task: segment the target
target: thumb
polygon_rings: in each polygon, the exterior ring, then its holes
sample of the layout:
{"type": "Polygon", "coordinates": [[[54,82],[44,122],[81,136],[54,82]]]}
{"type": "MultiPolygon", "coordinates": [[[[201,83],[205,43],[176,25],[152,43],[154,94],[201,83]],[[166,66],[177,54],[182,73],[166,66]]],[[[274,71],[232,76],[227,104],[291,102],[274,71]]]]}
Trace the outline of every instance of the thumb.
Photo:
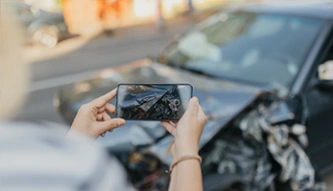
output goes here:
{"type": "Polygon", "coordinates": [[[111,131],[116,128],[121,126],[125,125],[126,121],[124,119],[118,118],[115,118],[101,122],[99,122],[98,129],[98,134],[99,134],[103,133],[107,131],[111,131]]]}
{"type": "Polygon", "coordinates": [[[192,97],[194,98],[191,98],[188,104],[188,107],[185,113],[188,115],[191,114],[189,115],[197,114],[198,110],[198,98],[196,97],[192,97]]]}

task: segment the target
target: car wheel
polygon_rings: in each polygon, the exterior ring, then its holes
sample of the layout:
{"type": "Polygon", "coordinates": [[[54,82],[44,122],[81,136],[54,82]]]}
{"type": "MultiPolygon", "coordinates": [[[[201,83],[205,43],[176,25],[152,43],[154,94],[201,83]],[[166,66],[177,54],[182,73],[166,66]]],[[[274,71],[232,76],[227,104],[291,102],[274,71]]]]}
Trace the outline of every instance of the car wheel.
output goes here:
{"type": "Polygon", "coordinates": [[[57,44],[59,40],[59,32],[56,26],[41,26],[33,33],[32,38],[32,43],[35,44],[39,44],[50,47],[55,47],[57,44]]]}

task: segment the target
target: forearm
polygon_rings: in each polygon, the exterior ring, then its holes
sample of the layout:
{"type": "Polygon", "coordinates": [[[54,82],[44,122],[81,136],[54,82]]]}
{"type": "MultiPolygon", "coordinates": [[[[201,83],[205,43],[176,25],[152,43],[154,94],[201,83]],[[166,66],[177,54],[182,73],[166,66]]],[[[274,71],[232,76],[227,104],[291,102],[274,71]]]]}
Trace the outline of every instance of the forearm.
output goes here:
{"type": "Polygon", "coordinates": [[[175,191],[176,189],[176,187],[175,187],[177,180],[176,182],[177,178],[176,176],[177,174],[177,168],[174,168],[172,171],[170,179],[171,179],[170,182],[169,187],[169,191],[175,191]]]}
{"type": "Polygon", "coordinates": [[[203,190],[201,169],[199,161],[195,159],[189,159],[191,160],[186,160],[181,162],[174,167],[172,174],[171,180],[170,191],[181,191],[186,190],[197,191],[201,191],[203,190]]]}

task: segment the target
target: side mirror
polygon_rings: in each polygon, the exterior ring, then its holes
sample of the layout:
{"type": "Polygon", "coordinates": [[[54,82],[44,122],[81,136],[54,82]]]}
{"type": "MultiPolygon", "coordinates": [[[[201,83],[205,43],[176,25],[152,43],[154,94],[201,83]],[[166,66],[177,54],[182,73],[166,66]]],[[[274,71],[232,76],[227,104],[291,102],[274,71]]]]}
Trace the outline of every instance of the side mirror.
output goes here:
{"type": "Polygon", "coordinates": [[[333,60],[330,60],[322,64],[318,67],[318,76],[319,82],[318,86],[323,89],[329,90],[333,90],[333,60]]]}

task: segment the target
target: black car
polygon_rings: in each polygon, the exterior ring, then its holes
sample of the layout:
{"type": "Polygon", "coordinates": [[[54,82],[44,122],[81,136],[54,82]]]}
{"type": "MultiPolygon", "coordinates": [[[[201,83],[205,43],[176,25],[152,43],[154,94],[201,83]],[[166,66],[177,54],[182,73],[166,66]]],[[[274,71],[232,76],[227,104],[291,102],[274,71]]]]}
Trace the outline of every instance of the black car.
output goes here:
{"type": "Polygon", "coordinates": [[[23,25],[25,30],[26,39],[27,43],[35,44],[39,44],[47,46],[52,47],[56,46],[58,42],[65,39],[70,37],[71,35],[69,32],[62,13],[54,12],[49,12],[39,9],[39,8],[22,3],[13,1],[5,1],[0,4],[4,4],[9,12],[12,14],[11,18],[17,21],[23,25]]]}
{"type": "MultiPolygon", "coordinates": [[[[198,97],[208,119],[200,144],[200,153],[203,159],[202,166],[205,186],[205,190],[295,190],[318,189],[321,176],[331,171],[333,166],[333,81],[332,72],[333,48],[333,3],[320,3],[308,5],[265,4],[248,6],[221,12],[202,22],[190,31],[171,43],[161,54],[157,60],[147,59],[141,60],[116,68],[104,70],[97,78],[62,87],[55,98],[55,105],[68,123],[71,123],[77,111],[81,105],[115,88],[120,82],[151,83],[191,83],[194,88],[194,95],[198,97]]],[[[125,126],[99,140],[124,164],[134,185],[141,190],[166,190],[168,183],[168,175],[163,172],[171,162],[171,157],[164,155],[172,139],[158,122],[130,121],[125,126]]]]}

